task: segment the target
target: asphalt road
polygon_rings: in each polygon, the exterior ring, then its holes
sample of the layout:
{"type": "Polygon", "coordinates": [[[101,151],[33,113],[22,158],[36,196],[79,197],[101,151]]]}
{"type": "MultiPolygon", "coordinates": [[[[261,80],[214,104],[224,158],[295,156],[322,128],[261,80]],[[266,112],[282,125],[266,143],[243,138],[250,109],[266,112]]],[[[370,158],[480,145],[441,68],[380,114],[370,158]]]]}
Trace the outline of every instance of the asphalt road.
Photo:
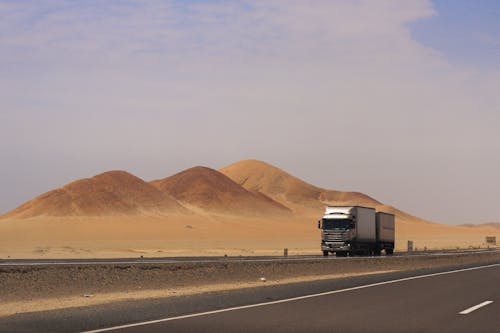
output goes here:
{"type": "MultiPolygon", "coordinates": [[[[298,255],[283,257],[285,256],[211,256],[189,257],[174,257],[152,258],[114,258],[92,259],[0,259],[0,266],[39,266],[62,265],[90,265],[131,264],[151,264],[174,263],[184,262],[185,263],[212,262],[243,262],[283,261],[306,260],[341,260],[366,259],[367,257],[363,256],[351,257],[347,258],[343,257],[336,257],[331,255],[326,258],[319,254],[317,255],[298,255]]],[[[472,253],[499,252],[500,249],[473,249],[469,250],[444,250],[412,252],[413,253],[403,252],[395,253],[394,256],[421,256],[450,255],[472,253]]]]}
{"type": "Polygon", "coordinates": [[[457,271],[453,273],[433,275],[417,278],[410,278],[341,290],[291,299],[221,310],[213,312],[168,318],[164,321],[119,328],[105,331],[133,333],[148,332],[342,332],[500,332],[500,264],[479,269],[457,271]]]}
{"type": "Polygon", "coordinates": [[[478,268],[473,265],[395,272],[365,276],[297,283],[287,285],[269,286],[170,298],[120,302],[96,306],[20,314],[0,319],[0,332],[79,332],[103,329],[114,332],[337,332],[500,332],[500,261],[493,266],[478,268]],[[465,315],[458,313],[486,301],[493,302],[465,315]],[[446,273],[451,271],[470,268],[476,269],[446,273]],[[111,329],[124,324],[128,327],[111,329]],[[148,324],[144,321],[154,321],[148,324]]]}

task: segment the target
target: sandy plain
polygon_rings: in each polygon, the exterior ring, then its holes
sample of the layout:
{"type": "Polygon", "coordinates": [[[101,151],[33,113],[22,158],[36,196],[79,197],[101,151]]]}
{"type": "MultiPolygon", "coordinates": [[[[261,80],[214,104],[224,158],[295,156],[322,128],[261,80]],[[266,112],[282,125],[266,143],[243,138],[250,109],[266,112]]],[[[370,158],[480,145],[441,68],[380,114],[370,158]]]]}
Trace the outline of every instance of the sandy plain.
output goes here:
{"type": "MultiPolygon", "coordinates": [[[[260,219],[226,216],[199,218],[180,216],[150,217],[36,218],[21,220],[0,220],[0,259],[29,258],[101,258],[195,256],[281,255],[286,247],[290,255],[303,254],[320,254],[320,234],[314,218],[260,219]]],[[[482,248],[489,247],[485,242],[485,236],[495,236],[500,240],[500,229],[492,227],[462,227],[423,223],[399,222],[396,228],[396,251],[406,251],[407,240],[413,240],[417,250],[482,248]]]]}

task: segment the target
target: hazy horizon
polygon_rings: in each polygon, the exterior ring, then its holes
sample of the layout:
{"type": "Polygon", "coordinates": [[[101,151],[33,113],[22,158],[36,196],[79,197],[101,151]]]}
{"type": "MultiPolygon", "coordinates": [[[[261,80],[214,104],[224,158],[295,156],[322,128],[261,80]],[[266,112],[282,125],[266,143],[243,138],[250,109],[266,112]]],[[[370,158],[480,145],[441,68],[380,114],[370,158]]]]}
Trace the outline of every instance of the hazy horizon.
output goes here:
{"type": "Polygon", "coordinates": [[[493,1],[337,1],[190,1],[135,2],[0,1],[0,151],[2,155],[0,178],[0,215],[40,194],[75,180],[113,169],[125,170],[145,180],[159,179],[199,164],[217,169],[245,158],[266,161],[312,184],[330,189],[363,192],[382,202],[431,221],[450,224],[500,222],[498,171],[500,167],[500,93],[500,3],[493,1]]]}

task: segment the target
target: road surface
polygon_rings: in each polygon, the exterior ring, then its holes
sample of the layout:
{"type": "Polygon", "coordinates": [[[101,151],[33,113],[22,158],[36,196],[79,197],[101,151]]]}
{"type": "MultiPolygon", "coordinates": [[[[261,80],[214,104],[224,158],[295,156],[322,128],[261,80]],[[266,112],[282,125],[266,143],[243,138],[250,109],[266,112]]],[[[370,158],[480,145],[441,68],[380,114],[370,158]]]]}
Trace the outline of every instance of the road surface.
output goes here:
{"type": "MultiPolygon", "coordinates": [[[[115,258],[93,259],[0,259],[0,266],[40,266],[63,265],[101,265],[124,264],[148,264],[189,263],[198,263],[202,262],[206,263],[215,262],[257,262],[280,261],[307,261],[312,259],[317,260],[363,260],[369,258],[365,256],[345,257],[339,257],[331,256],[325,257],[319,255],[298,255],[283,257],[285,256],[211,256],[189,257],[174,257],[152,258],[115,258]]],[[[407,253],[407,252],[394,253],[394,257],[405,256],[438,256],[463,254],[500,252],[500,249],[472,249],[470,250],[445,250],[407,253]]],[[[384,256],[371,258],[383,258],[384,256]]]]}
{"type": "Polygon", "coordinates": [[[459,270],[453,272],[432,274],[387,281],[294,298],[189,315],[165,318],[149,323],[139,323],[101,330],[93,332],[119,332],[128,333],[151,332],[344,332],[500,332],[500,264],[479,268],[459,270]]]}
{"type": "Polygon", "coordinates": [[[485,266],[473,265],[387,273],[373,275],[263,287],[161,299],[130,301],[87,307],[22,314],[0,319],[0,332],[80,332],[84,331],[109,332],[324,332],[500,332],[500,262],[485,266]]]}

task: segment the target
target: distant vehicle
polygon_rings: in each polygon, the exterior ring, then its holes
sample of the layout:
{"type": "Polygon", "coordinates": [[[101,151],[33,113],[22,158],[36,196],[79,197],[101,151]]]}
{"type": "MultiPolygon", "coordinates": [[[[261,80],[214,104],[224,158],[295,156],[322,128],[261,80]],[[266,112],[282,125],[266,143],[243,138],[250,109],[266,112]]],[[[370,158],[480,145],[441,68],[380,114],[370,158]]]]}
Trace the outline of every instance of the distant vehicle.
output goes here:
{"type": "Polygon", "coordinates": [[[394,221],[395,221],[394,215],[382,212],[376,212],[374,208],[370,208],[358,206],[327,206],[323,218],[318,221],[318,227],[321,231],[322,238],[321,243],[321,248],[325,257],[330,253],[334,253],[338,256],[369,255],[380,255],[383,250],[388,255],[392,255],[394,251],[395,235],[394,221]]]}

